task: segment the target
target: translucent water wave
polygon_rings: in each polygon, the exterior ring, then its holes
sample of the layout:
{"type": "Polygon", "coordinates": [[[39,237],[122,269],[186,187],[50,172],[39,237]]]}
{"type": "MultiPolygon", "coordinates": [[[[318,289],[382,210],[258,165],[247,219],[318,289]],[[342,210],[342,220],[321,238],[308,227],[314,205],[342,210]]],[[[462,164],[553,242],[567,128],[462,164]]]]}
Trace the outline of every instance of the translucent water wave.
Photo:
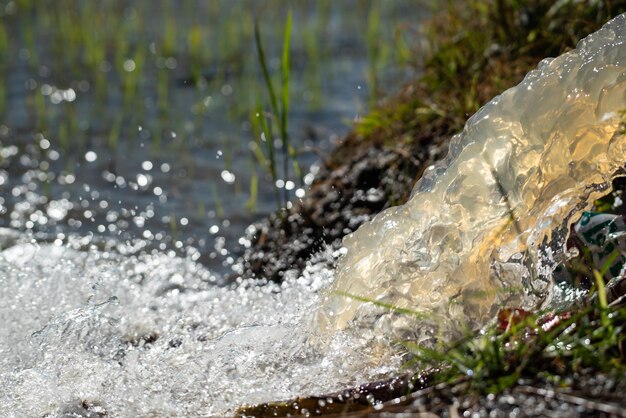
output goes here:
{"type": "Polygon", "coordinates": [[[344,240],[347,254],[338,267],[334,289],[317,318],[322,333],[331,334],[356,319],[361,325],[378,327],[383,334],[407,327],[406,318],[396,317],[339,294],[347,293],[416,310],[425,315],[418,338],[432,338],[433,328],[450,331],[461,325],[479,324],[492,317],[497,309],[505,303],[531,307],[550,299],[552,289],[549,273],[564,252],[565,233],[577,214],[610,188],[611,179],[626,160],[626,142],[621,132],[622,112],[626,106],[626,16],[622,14],[579,43],[576,49],[554,59],[545,59],[517,86],[496,97],[469,119],[463,131],[452,139],[447,159],[428,170],[415,187],[412,197],[405,205],[387,210],[344,240]]]}

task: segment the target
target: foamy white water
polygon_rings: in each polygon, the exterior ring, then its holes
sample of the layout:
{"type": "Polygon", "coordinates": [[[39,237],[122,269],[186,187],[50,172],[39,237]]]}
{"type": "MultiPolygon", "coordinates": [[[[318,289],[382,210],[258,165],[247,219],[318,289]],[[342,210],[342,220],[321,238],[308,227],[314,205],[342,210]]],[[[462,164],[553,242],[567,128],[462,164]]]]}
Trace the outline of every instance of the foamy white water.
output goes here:
{"type": "Polygon", "coordinates": [[[282,285],[271,284],[256,286],[250,283],[228,288],[218,288],[212,282],[211,273],[192,261],[161,254],[135,257],[97,251],[81,252],[58,246],[25,243],[12,246],[0,253],[0,273],[2,280],[0,311],[0,416],[25,417],[58,416],[68,413],[83,415],[105,413],[109,416],[181,416],[222,415],[244,403],[256,403],[336,390],[386,374],[393,370],[394,361],[388,357],[370,356],[371,338],[368,333],[340,334],[327,346],[314,349],[307,346],[309,316],[318,303],[320,292],[332,279],[332,272],[313,268],[302,277],[288,280],[282,285]]]}

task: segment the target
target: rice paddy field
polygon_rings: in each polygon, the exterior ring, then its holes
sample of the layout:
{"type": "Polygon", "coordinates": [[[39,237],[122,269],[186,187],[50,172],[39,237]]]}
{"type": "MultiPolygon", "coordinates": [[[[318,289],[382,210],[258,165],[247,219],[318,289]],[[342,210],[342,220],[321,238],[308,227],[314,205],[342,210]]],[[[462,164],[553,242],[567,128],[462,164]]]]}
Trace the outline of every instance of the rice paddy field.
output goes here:
{"type": "Polygon", "coordinates": [[[140,247],[188,253],[215,268],[230,270],[231,250],[248,244],[239,238],[250,222],[301,197],[315,174],[316,164],[384,92],[392,91],[416,72],[411,52],[425,7],[414,1],[380,2],[362,0],[334,1],[140,1],[21,0],[0,2],[0,225],[32,233],[37,240],[68,242],[73,233],[81,236],[79,246],[97,244],[102,237],[112,236],[140,247]],[[274,110],[267,82],[273,85],[285,121],[274,110]],[[283,141],[282,128],[288,133],[288,142],[283,141]]]}

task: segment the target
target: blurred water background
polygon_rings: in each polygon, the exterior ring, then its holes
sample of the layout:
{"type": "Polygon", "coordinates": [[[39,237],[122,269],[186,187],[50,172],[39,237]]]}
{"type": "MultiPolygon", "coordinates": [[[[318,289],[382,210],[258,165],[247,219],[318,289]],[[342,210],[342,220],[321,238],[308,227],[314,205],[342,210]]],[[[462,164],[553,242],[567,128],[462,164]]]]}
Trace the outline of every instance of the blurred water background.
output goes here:
{"type": "MultiPolygon", "coordinates": [[[[238,238],[252,221],[303,195],[319,161],[383,93],[394,90],[416,72],[411,53],[424,5],[414,1],[327,0],[305,1],[144,1],[18,0],[0,2],[0,226],[29,232],[39,242],[67,243],[76,234],[73,246],[106,246],[106,237],[114,237],[132,251],[146,249],[184,253],[218,270],[227,271],[232,263],[231,249],[249,244],[238,238]],[[275,85],[280,86],[282,52],[288,8],[293,16],[289,52],[290,64],[288,130],[295,157],[303,173],[297,175],[290,160],[287,173],[270,174],[267,143],[260,122],[275,123],[255,44],[254,24],[257,20],[268,69],[275,85]]],[[[274,136],[275,160],[283,162],[283,143],[274,136]]]]}

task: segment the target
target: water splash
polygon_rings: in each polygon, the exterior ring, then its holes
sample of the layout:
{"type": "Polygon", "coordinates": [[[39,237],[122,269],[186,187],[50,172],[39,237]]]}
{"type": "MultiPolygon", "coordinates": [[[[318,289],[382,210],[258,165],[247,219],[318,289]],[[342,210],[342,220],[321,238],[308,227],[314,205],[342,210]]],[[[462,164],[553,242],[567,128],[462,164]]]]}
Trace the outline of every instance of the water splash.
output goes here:
{"type": "MultiPolygon", "coordinates": [[[[282,285],[248,282],[226,288],[215,286],[215,275],[194,261],[158,252],[140,255],[119,245],[103,246],[117,251],[75,251],[58,242],[38,245],[13,232],[0,230],[0,275],[3,289],[0,301],[0,411],[9,416],[157,416],[222,415],[244,402],[255,403],[333,391],[396,371],[401,360],[389,354],[383,335],[400,328],[418,330],[417,340],[431,338],[436,327],[417,327],[405,316],[394,317],[372,307],[341,298],[329,301],[319,317],[330,329],[323,344],[309,345],[311,313],[321,302],[320,291],[333,282],[333,273],[313,262],[301,277],[287,278],[282,285]],[[368,325],[346,327],[354,317],[368,325]]],[[[349,250],[338,271],[335,289],[423,311],[445,328],[463,321],[483,321],[503,302],[533,304],[550,292],[549,268],[562,253],[563,234],[575,213],[609,188],[612,175],[624,162],[626,142],[619,131],[621,117],[616,113],[626,107],[626,16],[619,17],[579,44],[578,49],[553,60],[546,60],[518,86],[504,93],[478,112],[451,144],[448,159],[427,172],[407,205],[386,211],[345,241],[349,250]]]]}
{"type": "Polygon", "coordinates": [[[0,405],[1,416],[223,416],[244,403],[259,403],[340,389],[387,375],[399,366],[400,358],[370,355],[372,335],[367,332],[340,333],[325,347],[310,347],[304,343],[309,336],[310,313],[319,302],[320,291],[332,281],[332,272],[322,267],[323,263],[311,264],[302,276],[289,278],[282,284],[247,282],[231,287],[216,287],[212,273],[194,261],[160,253],[133,256],[96,250],[78,251],[59,245],[30,243],[28,238],[0,229],[0,273],[3,290],[0,294],[0,405]]]}
{"type": "MultiPolygon", "coordinates": [[[[344,240],[348,251],[338,268],[334,290],[318,317],[321,329],[328,333],[344,328],[353,319],[386,332],[406,326],[405,321],[350,299],[335,294],[344,292],[421,311],[431,318],[430,322],[440,330],[451,330],[461,323],[482,323],[506,302],[524,306],[535,306],[551,294],[550,270],[562,254],[568,225],[574,221],[573,216],[610,188],[612,176],[626,162],[626,143],[620,129],[622,119],[619,114],[626,106],[626,15],[621,15],[579,43],[576,49],[554,59],[546,59],[517,86],[496,97],[469,119],[462,133],[453,137],[446,160],[428,170],[415,187],[412,197],[405,205],[388,209],[344,240]]],[[[430,338],[434,329],[423,324],[420,339],[430,338]]]]}

